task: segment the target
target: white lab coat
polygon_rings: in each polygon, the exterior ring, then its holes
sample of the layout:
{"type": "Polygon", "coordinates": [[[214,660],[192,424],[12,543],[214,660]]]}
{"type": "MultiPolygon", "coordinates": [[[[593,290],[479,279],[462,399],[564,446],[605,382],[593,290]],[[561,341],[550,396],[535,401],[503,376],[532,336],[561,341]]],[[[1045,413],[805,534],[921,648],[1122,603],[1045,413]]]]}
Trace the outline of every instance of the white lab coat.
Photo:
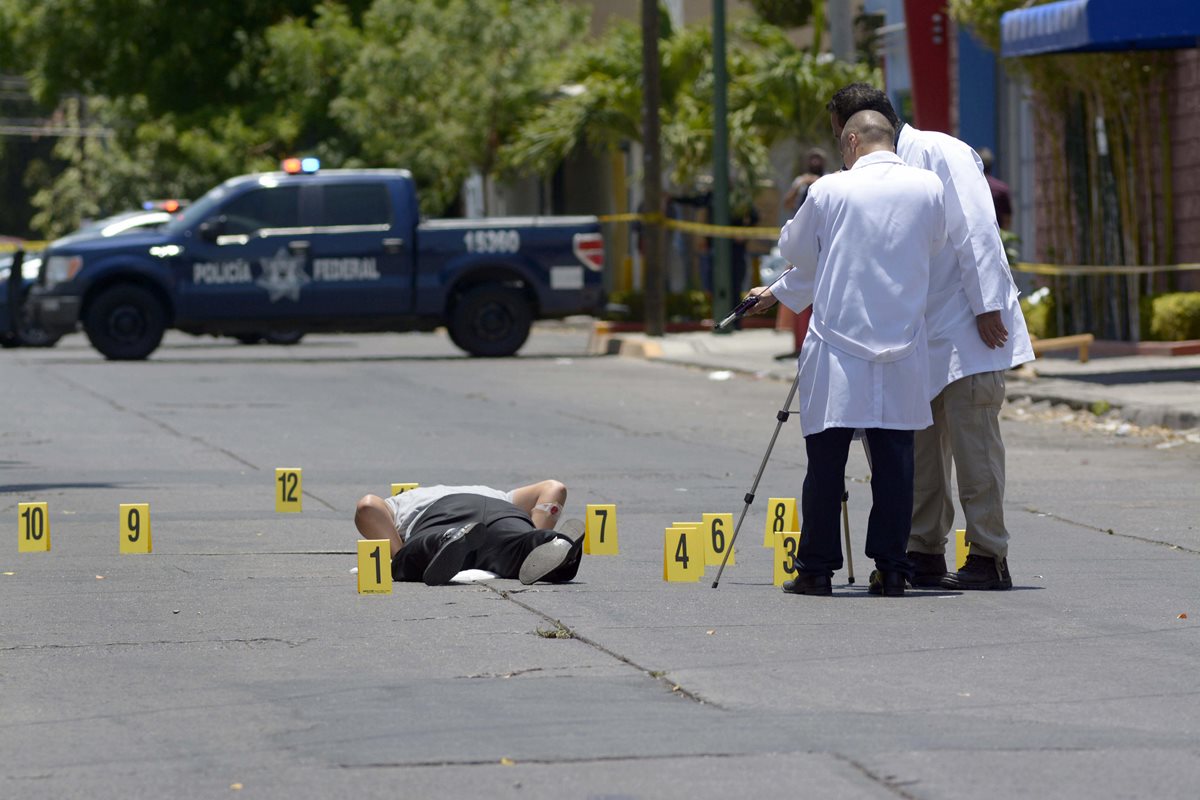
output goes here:
{"type": "Polygon", "coordinates": [[[936,396],[947,385],[968,375],[1009,369],[1034,358],[1032,347],[1000,235],[991,194],[977,153],[964,142],[942,133],[922,131],[904,124],[897,139],[897,154],[909,165],[933,171],[944,184],[948,245],[931,263],[929,301],[926,316],[930,363],[930,396],[936,396]],[[980,339],[975,317],[985,312],[999,310],[1010,337],[1004,346],[992,350],[980,339]]]}
{"type": "Polygon", "coordinates": [[[778,300],[797,312],[812,303],[813,314],[799,360],[802,428],[805,436],[833,427],[920,430],[931,425],[925,318],[931,259],[947,241],[942,183],[930,172],[906,166],[896,154],[884,151],[860,157],[851,170],[824,176],[811,186],[807,200],[783,230],[779,244],[782,255],[794,266],[772,290],[778,300]]]}

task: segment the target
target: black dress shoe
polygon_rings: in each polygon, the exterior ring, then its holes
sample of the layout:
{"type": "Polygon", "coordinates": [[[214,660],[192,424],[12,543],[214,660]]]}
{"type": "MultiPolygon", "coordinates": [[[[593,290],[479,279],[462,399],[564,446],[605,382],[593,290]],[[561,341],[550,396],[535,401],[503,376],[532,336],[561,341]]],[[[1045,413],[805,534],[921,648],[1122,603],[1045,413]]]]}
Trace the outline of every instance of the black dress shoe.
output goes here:
{"type": "Polygon", "coordinates": [[[944,588],[960,590],[1007,590],[1012,588],[1012,582],[1006,559],[997,559],[990,555],[981,554],[977,555],[969,555],[962,569],[957,572],[944,577],[940,585],[944,588]]]}
{"type": "Polygon", "coordinates": [[[796,579],[783,582],[782,589],[785,593],[804,595],[827,596],[832,594],[831,578],[826,575],[819,575],[808,573],[798,573],[796,579]]]}
{"type": "Polygon", "coordinates": [[[914,569],[914,574],[909,579],[909,583],[914,587],[939,587],[947,572],[947,566],[944,554],[933,554],[910,551],[906,554],[914,569]]]}
{"type": "Polygon", "coordinates": [[[870,576],[868,590],[870,594],[892,597],[904,596],[905,591],[906,579],[903,573],[883,570],[873,570],[870,576]]]}
{"type": "Polygon", "coordinates": [[[431,559],[423,573],[423,580],[426,585],[433,586],[449,584],[452,578],[461,571],[469,555],[475,552],[481,543],[481,539],[486,533],[486,527],[477,523],[470,523],[461,527],[449,529],[441,535],[441,543],[439,549],[431,559]]]}

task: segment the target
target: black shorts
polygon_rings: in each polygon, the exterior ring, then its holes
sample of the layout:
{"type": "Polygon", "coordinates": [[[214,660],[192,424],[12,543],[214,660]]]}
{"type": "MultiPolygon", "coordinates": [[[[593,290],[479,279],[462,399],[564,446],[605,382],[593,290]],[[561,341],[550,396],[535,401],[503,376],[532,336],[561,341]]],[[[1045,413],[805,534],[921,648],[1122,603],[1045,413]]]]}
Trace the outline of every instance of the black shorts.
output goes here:
{"type": "Polygon", "coordinates": [[[522,562],[534,548],[555,538],[555,531],[536,529],[528,514],[508,501],[474,494],[453,494],[435,501],[419,516],[411,533],[392,561],[393,579],[399,581],[421,581],[426,567],[441,546],[441,536],[448,530],[472,523],[485,525],[487,532],[486,542],[466,559],[462,568],[488,570],[503,578],[517,578],[522,562]]]}

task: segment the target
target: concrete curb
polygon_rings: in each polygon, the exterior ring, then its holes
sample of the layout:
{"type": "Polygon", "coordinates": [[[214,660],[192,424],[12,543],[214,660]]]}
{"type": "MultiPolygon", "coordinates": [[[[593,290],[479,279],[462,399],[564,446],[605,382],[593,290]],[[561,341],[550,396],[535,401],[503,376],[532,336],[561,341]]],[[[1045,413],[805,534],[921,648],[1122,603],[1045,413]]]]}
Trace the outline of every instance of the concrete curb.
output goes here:
{"type": "MultiPolygon", "coordinates": [[[[1095,403],[1104,403],[1123,420],[1141,427],[1155,426],[1181,430],[1200,428],[1200,415],[1193,411],[1160,404],[1136,402],[1121,398],[1112,388],[1067,378],[1027,377],[1011,372],[1005,397],[1009,401],[1024,400],[1065,405],[1074,409],[1090,409],[1095,403]]],[[[588,353],[600,355],[613,355],[650,360],[683,367],[711,371],[721,370],[756,378],[769,378],[783,382],[792,380],[795,374],[793,362],[773,368],[757,369],[729,364],[716,358],[705,360],[700,358],[668,354],[659,340],[640,334],[593,334],[588,353]]]]}

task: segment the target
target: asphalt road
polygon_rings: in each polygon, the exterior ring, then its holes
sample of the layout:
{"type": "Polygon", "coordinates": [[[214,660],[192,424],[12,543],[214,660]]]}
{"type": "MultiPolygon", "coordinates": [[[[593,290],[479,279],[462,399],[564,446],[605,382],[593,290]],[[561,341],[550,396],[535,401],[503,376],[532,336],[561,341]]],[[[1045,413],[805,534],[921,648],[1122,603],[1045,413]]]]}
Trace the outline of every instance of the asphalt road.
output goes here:
{"type": "Polygon", "coordinates": [[[797,423],[785,426],[721,586],[663,583],[663,527],[708,511],[738,512],[770,436],[788,384],[740,377],[715,382],[703,371],[627,359],[586,357],[583,333],[543,328],[517,360],[466,360],[440,335],[311,337],[298,347],[249,347],[175,335],[146,363],[106,363],[77,336],[49,350],[0,354],[0,507],[11,536],[0,554],[0,741],[0,797],[398,797],[605,798],[827,796],[874,798],[1194,798],[1200,781],[1200,446],[1170,449],[1032,422],[1006,422],[1014,591],[994,593],[913,592],[895,600],[867,596],[862,537],[869,503],[866,461],[855,451],[848,472],[858,582],[836,575],[834,598],[787,597],[772,586],[772,554],[761,546],[766,497],[798,495],[804,462],[797,423]],[[621,555],[587,557],[575,584],[525,587],[514,581],[436,588],[398,583],[390,597],[355,593],[353,507],[359,495],[386,492],[390,482],[520,484],[558,477],[571,487],[566,516],[581,516],[586,503],[617,504],[621,555]],[[118,504],[150,503],[154,553],[118,555],[118,504]],[[49,502],[52,552],[17,553],[17,502],[49,502]],[[304,513],[274,513],[274,468],[303,467],[304,513]],[[570,638],[546,638],[557,622],[570,638]]]}

